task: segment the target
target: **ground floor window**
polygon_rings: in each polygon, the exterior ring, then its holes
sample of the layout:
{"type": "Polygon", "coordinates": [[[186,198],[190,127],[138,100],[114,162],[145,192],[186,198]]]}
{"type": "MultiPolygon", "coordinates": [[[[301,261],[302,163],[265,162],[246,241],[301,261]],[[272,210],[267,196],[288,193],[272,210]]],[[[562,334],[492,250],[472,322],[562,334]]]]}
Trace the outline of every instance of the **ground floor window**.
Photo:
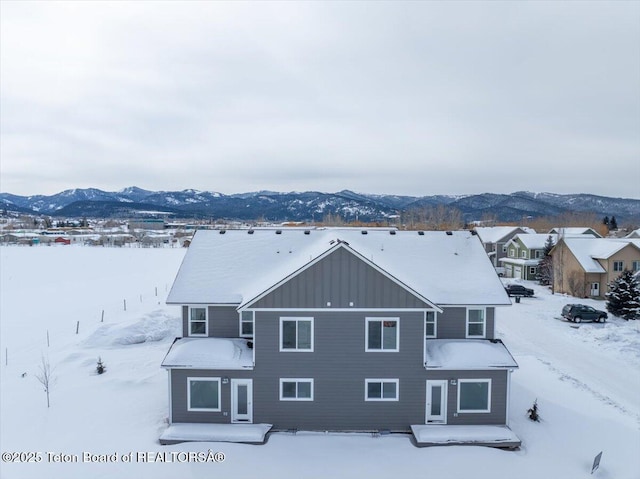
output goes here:
{"type": "Polygon", "coordinates": [[[280,400],[303,401],[313,401],[313,379],[307,378],[282,378],[280,381],[280,400]]]}
{"type": "Polygon", "coordinates": [[[491,398],[491,379],[458,379],[458,412],[463,413],[483,413],[490,412],[491,398]]]}
{"type": "Polygon", "coordinates": [[[399,379],[365,379],[365,401],[399,401],[399,379]]]}
{"type": "Polygon", "coordinates": [[[221,411],[221,397],[220,378],[187,378],[187,389],[188,411],[221,411]]]}

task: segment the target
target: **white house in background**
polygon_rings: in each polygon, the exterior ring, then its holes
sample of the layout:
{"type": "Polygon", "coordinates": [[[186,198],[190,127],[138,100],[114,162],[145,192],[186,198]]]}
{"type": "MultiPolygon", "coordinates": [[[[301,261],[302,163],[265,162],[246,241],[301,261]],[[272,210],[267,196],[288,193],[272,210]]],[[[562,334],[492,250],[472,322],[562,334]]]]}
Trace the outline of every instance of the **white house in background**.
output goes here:
{"type": "Polygon", "coordinates": [[[587,227],[557,227],[550,230],[548,234],[556,234],[560,236],[574,237],[577,236],[591,236],[595,238],[603,238],[598,232],[591,228],[587,227]]]}

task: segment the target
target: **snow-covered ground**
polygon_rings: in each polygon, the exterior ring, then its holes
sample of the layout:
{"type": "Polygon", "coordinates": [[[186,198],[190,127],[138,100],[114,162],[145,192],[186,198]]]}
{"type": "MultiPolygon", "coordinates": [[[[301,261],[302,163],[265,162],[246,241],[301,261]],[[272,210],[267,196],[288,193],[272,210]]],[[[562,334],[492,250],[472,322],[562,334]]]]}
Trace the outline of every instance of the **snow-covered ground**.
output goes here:
{"type": "Polygon", "coordinates": [[[562,306],[569,302],[583,302],[604,310],[604,303],[556,295],[530,282],[537,296],[497,311],[497,331],[521,367],[513,374],[510,425],[524,443],[519,451],[505,451],[482,447],[462,446],[415,448],[404,435],[373,437],[368,435],[304,433],[271,435],[266,446],[219,443],[193,443],[160,447],[158,437],[167,424],[167,375],[159,366],[175,336],[180,335],[179,309],[163,304],[185,250],[72,247],[0,247],[0,449],[2,453],[25,453],[20,459],[40,462],[0,462],[1,479],[76,478],[271,477],[275,478],[424,476],[450,478],[584,478],[639,479],[640,471],[640,322],[612,318],[605,324],[583,323],[578,327],[559,318],[562,306]],[[51,408],[46,408],[46,396],[36,376],[43,357],[52,365],[51,408]],[[525,413],[537,398],[542,422],[529,422],[525,413]],[[593,457],[604,450],[600,469],[589,477],[593,457]],[[94,372],[99,356],[108,370],[103,376],[94,372]],[[55,462],[63,454],[80,462],[55,462]],[[82,462],[84,453],[93,454],[93,462],[82,462]]]}

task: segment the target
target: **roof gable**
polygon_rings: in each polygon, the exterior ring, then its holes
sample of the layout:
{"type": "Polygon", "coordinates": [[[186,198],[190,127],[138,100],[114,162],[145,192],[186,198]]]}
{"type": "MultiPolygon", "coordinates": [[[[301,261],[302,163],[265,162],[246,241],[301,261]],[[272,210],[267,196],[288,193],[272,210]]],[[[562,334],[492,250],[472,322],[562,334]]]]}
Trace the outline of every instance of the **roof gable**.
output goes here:
{"type": "Polygon", "coordinates": [[[254,298],[249,299],[240,307],[245,308],[420,308],[431,308],[440,309],[426,298],[409,288],[398,280],[357,253],[345,242],[339,241],[323,255],[254,298]]]}

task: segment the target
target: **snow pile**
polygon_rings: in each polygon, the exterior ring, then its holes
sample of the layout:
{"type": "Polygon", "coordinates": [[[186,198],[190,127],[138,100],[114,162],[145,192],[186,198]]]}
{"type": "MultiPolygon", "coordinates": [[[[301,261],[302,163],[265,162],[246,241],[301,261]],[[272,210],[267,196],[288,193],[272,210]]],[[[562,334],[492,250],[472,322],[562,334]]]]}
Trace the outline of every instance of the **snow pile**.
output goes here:
{"type": "Polygon", "coordinates": [[[81,343],[86,347],[98,347],[139,344],[151,341],[161,341],[168,338],[172,339],[181,335],[181,319],[177,316],[166,311],[161,310],[157,310],[146,315],[140,319],[132,323],[104,324],[100,326],[81,343]]]}

